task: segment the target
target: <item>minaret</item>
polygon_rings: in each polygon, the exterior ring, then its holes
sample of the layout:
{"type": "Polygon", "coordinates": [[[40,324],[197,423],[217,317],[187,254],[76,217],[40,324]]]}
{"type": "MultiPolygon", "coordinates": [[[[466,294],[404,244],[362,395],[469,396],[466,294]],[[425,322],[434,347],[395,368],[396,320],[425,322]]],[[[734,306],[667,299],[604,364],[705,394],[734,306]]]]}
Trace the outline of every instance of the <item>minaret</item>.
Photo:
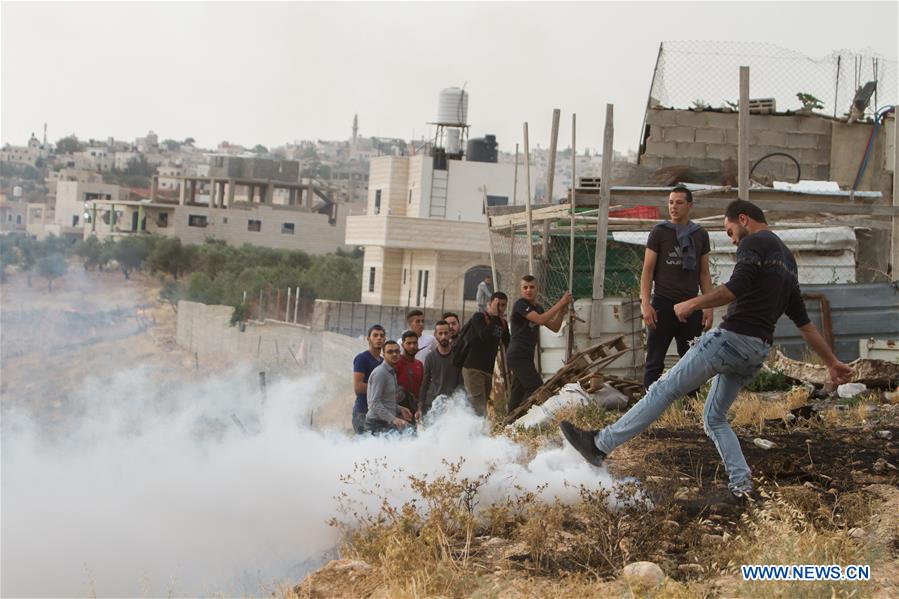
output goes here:
{"type": "Polygon", "coordinates": [[[358,115],[354,114],[352,130],[352,141],[354,147],[356,144],[358,133],[358,115]]]}
{"type": "Polygon", "coordinates": [[[46,145],[47,143],[47,124],[45,121],[43,129],[43,144],[46,145]]]}

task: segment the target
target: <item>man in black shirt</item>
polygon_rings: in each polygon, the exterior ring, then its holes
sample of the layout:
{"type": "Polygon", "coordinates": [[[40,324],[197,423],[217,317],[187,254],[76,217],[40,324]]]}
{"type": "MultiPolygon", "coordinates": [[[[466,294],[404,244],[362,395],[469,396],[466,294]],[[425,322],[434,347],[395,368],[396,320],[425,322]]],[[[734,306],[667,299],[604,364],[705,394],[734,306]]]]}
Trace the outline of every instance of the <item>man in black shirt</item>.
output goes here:
{"type": "Polygon", "coordinates": [[[491,295],[486,312],[476,312],[470,320],[470,326],[465,338],[468,347],[462,370],[462,377],[474,411],[480,416],[486,416],[487,403],[490,396],[495,361],[500,342],[504,346],[509,345],[509,332],[504,316],[508,300],[504,292],[496,292],[491,295]]]}
{"type": "Polygon", "coordinates": [[[776,322],[784,312],[795,323],[807,344],[824,362],[834,383],[841,384],[851,380],[852,370],[838,359],[807,316],[798,281],[796,262],[786,245],[768,228],[764,214],[758,207],[748,201],[736,200],[727,206],[724,227],[737,248],[735,269],[729,281],[711,292],[676,304],[673,309],[682,322],[697,310],[731,304],[720,328],[705,333],[680,361],[651,387],[645,396],[614,424],[600,431],[585,431],[565,421],[560,424],[564,436],[590,463],[599,466],[611,451],[644,430],[664,412],[675,400],[715,376],[703,410],[704,431],[713,441],[723,461],[729,477],[729,488],[736,497],[744,497],[752,491],[751,472],[742,453],[738,439],[728,423],[727,413],[741,388],[759,370],[771,347],[776,322]]]}
{"type": "Polygon", "coordinates": [[[572,293],[566,292],[558,302],[547,311],[536,301],[538,292],[536,278],[531,275],[525,275],[521,280],[520,288],[521,296],[514,304],[510,320],[511,326],[511,339],[507,353],[507,363],[513,378],[508,409],[510,413],[517,408],[536,390],[542,385],[543,381],[534,364],[534,353],[539,337],[539,327],[544,326],[557,333],[563,321],[565,307],[572,301],[572,293]]]}
{"type": "Polygon", "coordinates": [[[669,220],[658,224],[650,232],[645,251],[640,290],[643,319],[647,328],[646,357],[643,386],[647,388],[661,376],[667,351],[672,339],[676,340],[678,353],[682,358],[689,348],[689,343],[712,325],[712,309],[697,310],[683,322],[674,314],[674,305],[695,297],[699,289],[708,294],[712,288],[709,264],[710,243],[708,232],[688,218],[693,204],[692,193],[686,187],[678,186],[673,189],[668,198],[669,220]]]}

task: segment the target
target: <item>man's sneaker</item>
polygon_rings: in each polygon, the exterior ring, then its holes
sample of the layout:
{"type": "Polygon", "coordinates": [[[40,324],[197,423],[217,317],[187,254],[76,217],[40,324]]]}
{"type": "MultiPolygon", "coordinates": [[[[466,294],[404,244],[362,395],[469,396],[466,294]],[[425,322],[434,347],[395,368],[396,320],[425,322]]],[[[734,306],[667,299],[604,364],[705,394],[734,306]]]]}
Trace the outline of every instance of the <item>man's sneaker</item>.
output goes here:
{"type": "Polygon", "coordinates": [[[743,488],[731,489],[730,491],[735,500],[739,503],[752,504],[757,503],[761,498],[760,494],[755,489],[751,488],[743,488]]]}
{"type": "Polygon", "coordinates": [[[573,447],[591,464],[598,467],[602,464],[607,455],[596,447],[594,439],[598,431],[595,430],[591,431],[580,429],[567,421],[560,422],[560,428],[564,436],[573,447]]]}

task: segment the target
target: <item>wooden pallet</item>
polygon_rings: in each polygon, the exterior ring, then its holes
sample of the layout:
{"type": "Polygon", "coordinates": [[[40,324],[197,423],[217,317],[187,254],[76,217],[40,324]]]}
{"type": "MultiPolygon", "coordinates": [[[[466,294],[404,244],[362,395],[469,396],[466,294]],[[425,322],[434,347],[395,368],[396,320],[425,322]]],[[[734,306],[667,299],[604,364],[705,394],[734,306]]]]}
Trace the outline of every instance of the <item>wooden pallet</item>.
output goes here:
{"type": "Polygon", "coordinates": [[[629,351],[624,341],[624,336],[618,336],[585,349],[575,354],[564,364],[562,368],[539,388],[515,410],[507,415],[503,422],[507,425],[512,423],[529,410],[532,406],[541,404],[554,395],[566,384],[576,382],[581,378],[598,371],[629,351]]]}
{"type": "Polygon", "coordinates": [[[599,373],[593,373],[580,378],[578,381],[582,388],[589,393],[596,393],[607,384],[629,397],[632,401],[640,398],[644,393],[644,388],[642,384],[635,380],[599,373]]]}

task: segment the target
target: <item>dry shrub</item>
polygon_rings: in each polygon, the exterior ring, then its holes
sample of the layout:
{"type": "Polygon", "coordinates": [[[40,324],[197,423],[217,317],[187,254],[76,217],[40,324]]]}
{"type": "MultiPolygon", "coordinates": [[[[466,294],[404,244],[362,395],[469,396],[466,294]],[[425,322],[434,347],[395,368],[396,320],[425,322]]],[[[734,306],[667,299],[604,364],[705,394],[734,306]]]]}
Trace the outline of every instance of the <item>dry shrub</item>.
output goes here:
{"type": "Polygon", "coordinates": [[[538,571],[542,570],[546,556],[559,549],[561,543],[565,513],[568,509],[557,501],[551,504],[547,504],[540,502],[533,503],[527,506],[522,514],[523,523],[518,527],[515,536],[526,544],[533,563],[538,571]]]}
{"type": "MultiPolygon", "coordinates": [[[[371,515],[344,493],[338,497],[339,510],[344,519],[332,519],[330,524],[341,530],[344,540],[343,555],[367,562],[380,569],[383,580],[393,594],[437,594],[460,595],[471,590],[472,580],[465,570],[477,524],[474,512],[477,491],[487,478],[487,474],[472,479],[460,477],[461,461],[454,463],[444,462],[446,473],[429,480],[425,477],[408,476],[409,484],[417,497],[398,507],[391,506],[390,497],[382,497],[379,513],[371,515]]],[[[373,474],[372,462],[365,462],[353,474],[343,479],[346,484],[355,484],[373,474]]]]}
{"type": "Polygon", "coordinates": [[[744,514],[742,518],[743,530],[730,549],[729,555],[723,556],[740,579],[738,590],[739,596],[768,597],[846,597],[858,595],[862,583],[835,581],[789,581],[767,582],[743,581],[738,566],[748,564],[835,564],[842,565],[870,563],[871,556],[863,546],[849,536],[846,529],[828,529],[824,526],[817,526],[803,509],[778,492],[758,509],[744,514]]]}

